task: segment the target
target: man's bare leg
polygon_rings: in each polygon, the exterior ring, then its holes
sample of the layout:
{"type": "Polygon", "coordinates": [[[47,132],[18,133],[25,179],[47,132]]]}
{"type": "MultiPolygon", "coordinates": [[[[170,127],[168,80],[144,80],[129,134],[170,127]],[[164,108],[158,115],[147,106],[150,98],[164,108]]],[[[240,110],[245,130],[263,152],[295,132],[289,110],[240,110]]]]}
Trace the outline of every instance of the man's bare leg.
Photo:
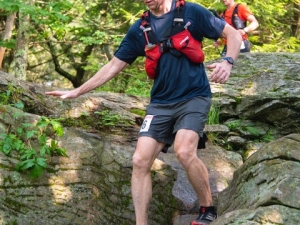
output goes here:
{"type": "Polygon", "coordinates": [[[177,132],[174,144],[174,148],[177,157],[179,161],[183,166],[186,172],[187,176],[197,195],[200,201],[200,205],[205,207],[212,206],[213,203],[209,183],[209,178],[207,169],[203,162],[198,158],[197,154],[198,134],[194,131],[182,129],[177,132]]]}
{"type": "Polygon", "coordinates": [[[133,156],[133,169],[131,181],[131,185],[132,195],[135,211],[136,225],[148,225],[148,211],[150,202],[152,195],[152,184],[150,170],[153,163],[155,159],[163,147],[165,145],[149,137],[141,137],[138,139],[137,146],[135,152],[133,156]]]}

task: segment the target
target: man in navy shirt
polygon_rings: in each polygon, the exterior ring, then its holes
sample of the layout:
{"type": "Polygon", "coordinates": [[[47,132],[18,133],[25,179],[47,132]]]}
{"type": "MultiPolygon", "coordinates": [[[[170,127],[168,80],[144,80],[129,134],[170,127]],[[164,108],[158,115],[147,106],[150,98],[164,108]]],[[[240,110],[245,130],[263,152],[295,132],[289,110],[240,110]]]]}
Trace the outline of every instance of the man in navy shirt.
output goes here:
{"type": "MultiPolygon", "coordinates": [[[[213,205],[207,170],[204,164],[197,156],[197,145],[199,140],[203,135],[203,131],[211,103],[211,92],[209,83],[203,63],[193,63],[189,58],[182,54],[178,56],[171,51],[166,51],[161,55],[157,68],[157,72],[151,92],[151,97],[143,124],[140,131],[135,152],[133,156],[133,169],[131,182],[133,200],[137,225],[148,225],[148,210],[152,194],[152,185],[150,173],[150,169],[155,159],[162,150],[173,144],[176,156],[185,169],[188,178],[199,198],[200,204],[200,210],[199,217],[191,225],[208,224],[217,217],[215,209],[213,205]]],[[[221,37],[228,40],[226,57],[219,62],[206,66],[211,72],[209,76],[210,81],[222,84],[228,80],[234,61],[238,55],[242,39],[240,34],[228,24],[212,15],[210,11],[197,4],[185,2],[184,21],[189,23],[188,30],[194,38],[200,42],[205,38],[216,40],[221,37]]],[[[46,92],[47,95],[57,96],[62,99],[75,98],[102,85],[114,77],[129,64],[133,63],[138,56],[145,56],[145,48],[147,41],[141,28],[142,19],[138,19],[130,28],[111,61],[104,66],[90,79],[78,88],[68,91],[58,91],[46,92]]],[[[171,27],[173,22],[176,0],[143,0],[148,8],[151,28],[158,41],[165,35],[165,31],[171,27]]]]}

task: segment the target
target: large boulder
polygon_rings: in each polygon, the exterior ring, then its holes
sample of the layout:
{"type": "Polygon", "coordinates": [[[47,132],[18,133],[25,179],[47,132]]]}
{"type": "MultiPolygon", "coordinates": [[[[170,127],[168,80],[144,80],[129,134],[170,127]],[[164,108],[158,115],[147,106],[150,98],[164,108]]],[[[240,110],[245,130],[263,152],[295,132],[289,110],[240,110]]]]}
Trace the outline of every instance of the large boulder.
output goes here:
{"type": "Polygon", "coordinates": [[[239,169],[235,171],[233,180],[225,190],[220,193],[218,201],[218,214],[221,215],[212,225],[245,224],[300,224],[300,134],[291,134],[266,145],[250,157],[239,169]]]}
{"type": "MultiPolygon", "coordinates": [[[[17,172],[15,168],[19,159],[15,153],[8,155],[0,154],[0,223],[24,225],[33,224],[61,225],[66,224],[78,225],[111,224],[135,224],[134,211],[131,197],[130,184],[132,168],[131,160],[134,149],[133,141],[116,135],[96,135],[80,129],[64,127],[64,137],[59,138],[59,144],[67,149],[68,157],[54,156],[48,159],[48,167],[38,179],[33,180],[29,178],[28,173],[17,172]]],[[[154,195],[149,213],[151,224],[166,224],[171,221],[177,202],[171,191],[176,179],[176,172],[169,166],[157,159],[152,166],[153,188],[154,195]],[[160,209],[164,205],[169,205],[163,211],[160,209]]],[[[20,113],[17,123],[26,122],[35,122],[39,116],[20,112],[16,109],[2,106],[0,111],[6,114],[0,114],[1,133],[8,129],[12,122],[10,114],[20,113]]]]}

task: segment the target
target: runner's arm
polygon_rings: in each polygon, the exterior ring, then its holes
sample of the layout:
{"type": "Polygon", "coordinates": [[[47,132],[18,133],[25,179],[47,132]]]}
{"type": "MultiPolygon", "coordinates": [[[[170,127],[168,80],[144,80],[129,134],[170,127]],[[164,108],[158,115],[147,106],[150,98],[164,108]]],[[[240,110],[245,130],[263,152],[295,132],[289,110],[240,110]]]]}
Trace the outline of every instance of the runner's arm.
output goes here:
{"type": "MultiPolygon", "coordinates": [[[[226,56],[234,59],[235,61],[238,56],[240,51],[240,47],[242,42],[242,38],[238,31],[231,26],[227,24],[226,24],[223,30],[221,37],[226,38],[227,40],[227,51],[226,56]]],[[[212,64],[207,66],[208,69],[212,70],[211,74],[210,75],[210,80],[211,82],[222,83],[226,83],[230,75],[231,71],[233,65],[232,65],[225,60],[220,61],[222,62],[212,64]]]]}
{"type": "Polygon", "coordinates": [[[241,41],[242,43],[242,38],[238,31],[228,24],[226,24],[221,35],[222,37],[227,39],[227,51],[226,56],[232,57],[235,60],[238,56],[240,51],[241,41]]]}
{"type": "Polygon", "coordinates": [[[259,24],[254,15],[249,15],[247,18],[247,20],[249,23],[243,30],[247,33],[251,32],[257,29],[259,25],[259,24]]]}
{"type": "Polygon", "coordinates": [[[68,91],[57,91],[47,92],[44,94],[48,95],[57,96],[61,98],[62,99],[71,98],[75,98],[96,88],[101,86],[114,77],[122,70],[127,66],[127,63],[121,60],[116,57],[113,57],[111,61],[110,61],[105,65],[91,78],[79,87],[75,89],[68,91]]]}

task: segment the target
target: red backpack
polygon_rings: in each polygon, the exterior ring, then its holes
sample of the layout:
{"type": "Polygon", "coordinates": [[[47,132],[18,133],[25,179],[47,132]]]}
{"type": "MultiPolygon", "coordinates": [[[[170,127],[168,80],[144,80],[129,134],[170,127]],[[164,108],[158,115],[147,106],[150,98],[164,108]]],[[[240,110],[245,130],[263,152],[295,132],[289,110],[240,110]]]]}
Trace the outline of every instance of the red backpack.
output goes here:
{"type": "Polygon", "coordinates": [[[146,58],[145,63],[145,69],[147,74],[150,79],[154,79],[158,72],[158,66],[159,60],[161,56],[164,52],[169,51],[173,54],[179,57],[183,54],[193,63],[202,63],[204,60],[204,54],[202,50],[202,43],[199,41],[193,38],[191,34],[187,28],[191,24],[190,22],[184,23],[184,16],[185,4],[185,0],[178,0],[176,1],[173,24],[171,28],[167,30],[168,34],[165,34],[166,38],[160,41],[156,40],[155,33],[151,30],[149,10],[144,12],[141,17],[141,24],[140,28],[143,30],[146,42],[145,49],[145,54],[146,58]]]}

